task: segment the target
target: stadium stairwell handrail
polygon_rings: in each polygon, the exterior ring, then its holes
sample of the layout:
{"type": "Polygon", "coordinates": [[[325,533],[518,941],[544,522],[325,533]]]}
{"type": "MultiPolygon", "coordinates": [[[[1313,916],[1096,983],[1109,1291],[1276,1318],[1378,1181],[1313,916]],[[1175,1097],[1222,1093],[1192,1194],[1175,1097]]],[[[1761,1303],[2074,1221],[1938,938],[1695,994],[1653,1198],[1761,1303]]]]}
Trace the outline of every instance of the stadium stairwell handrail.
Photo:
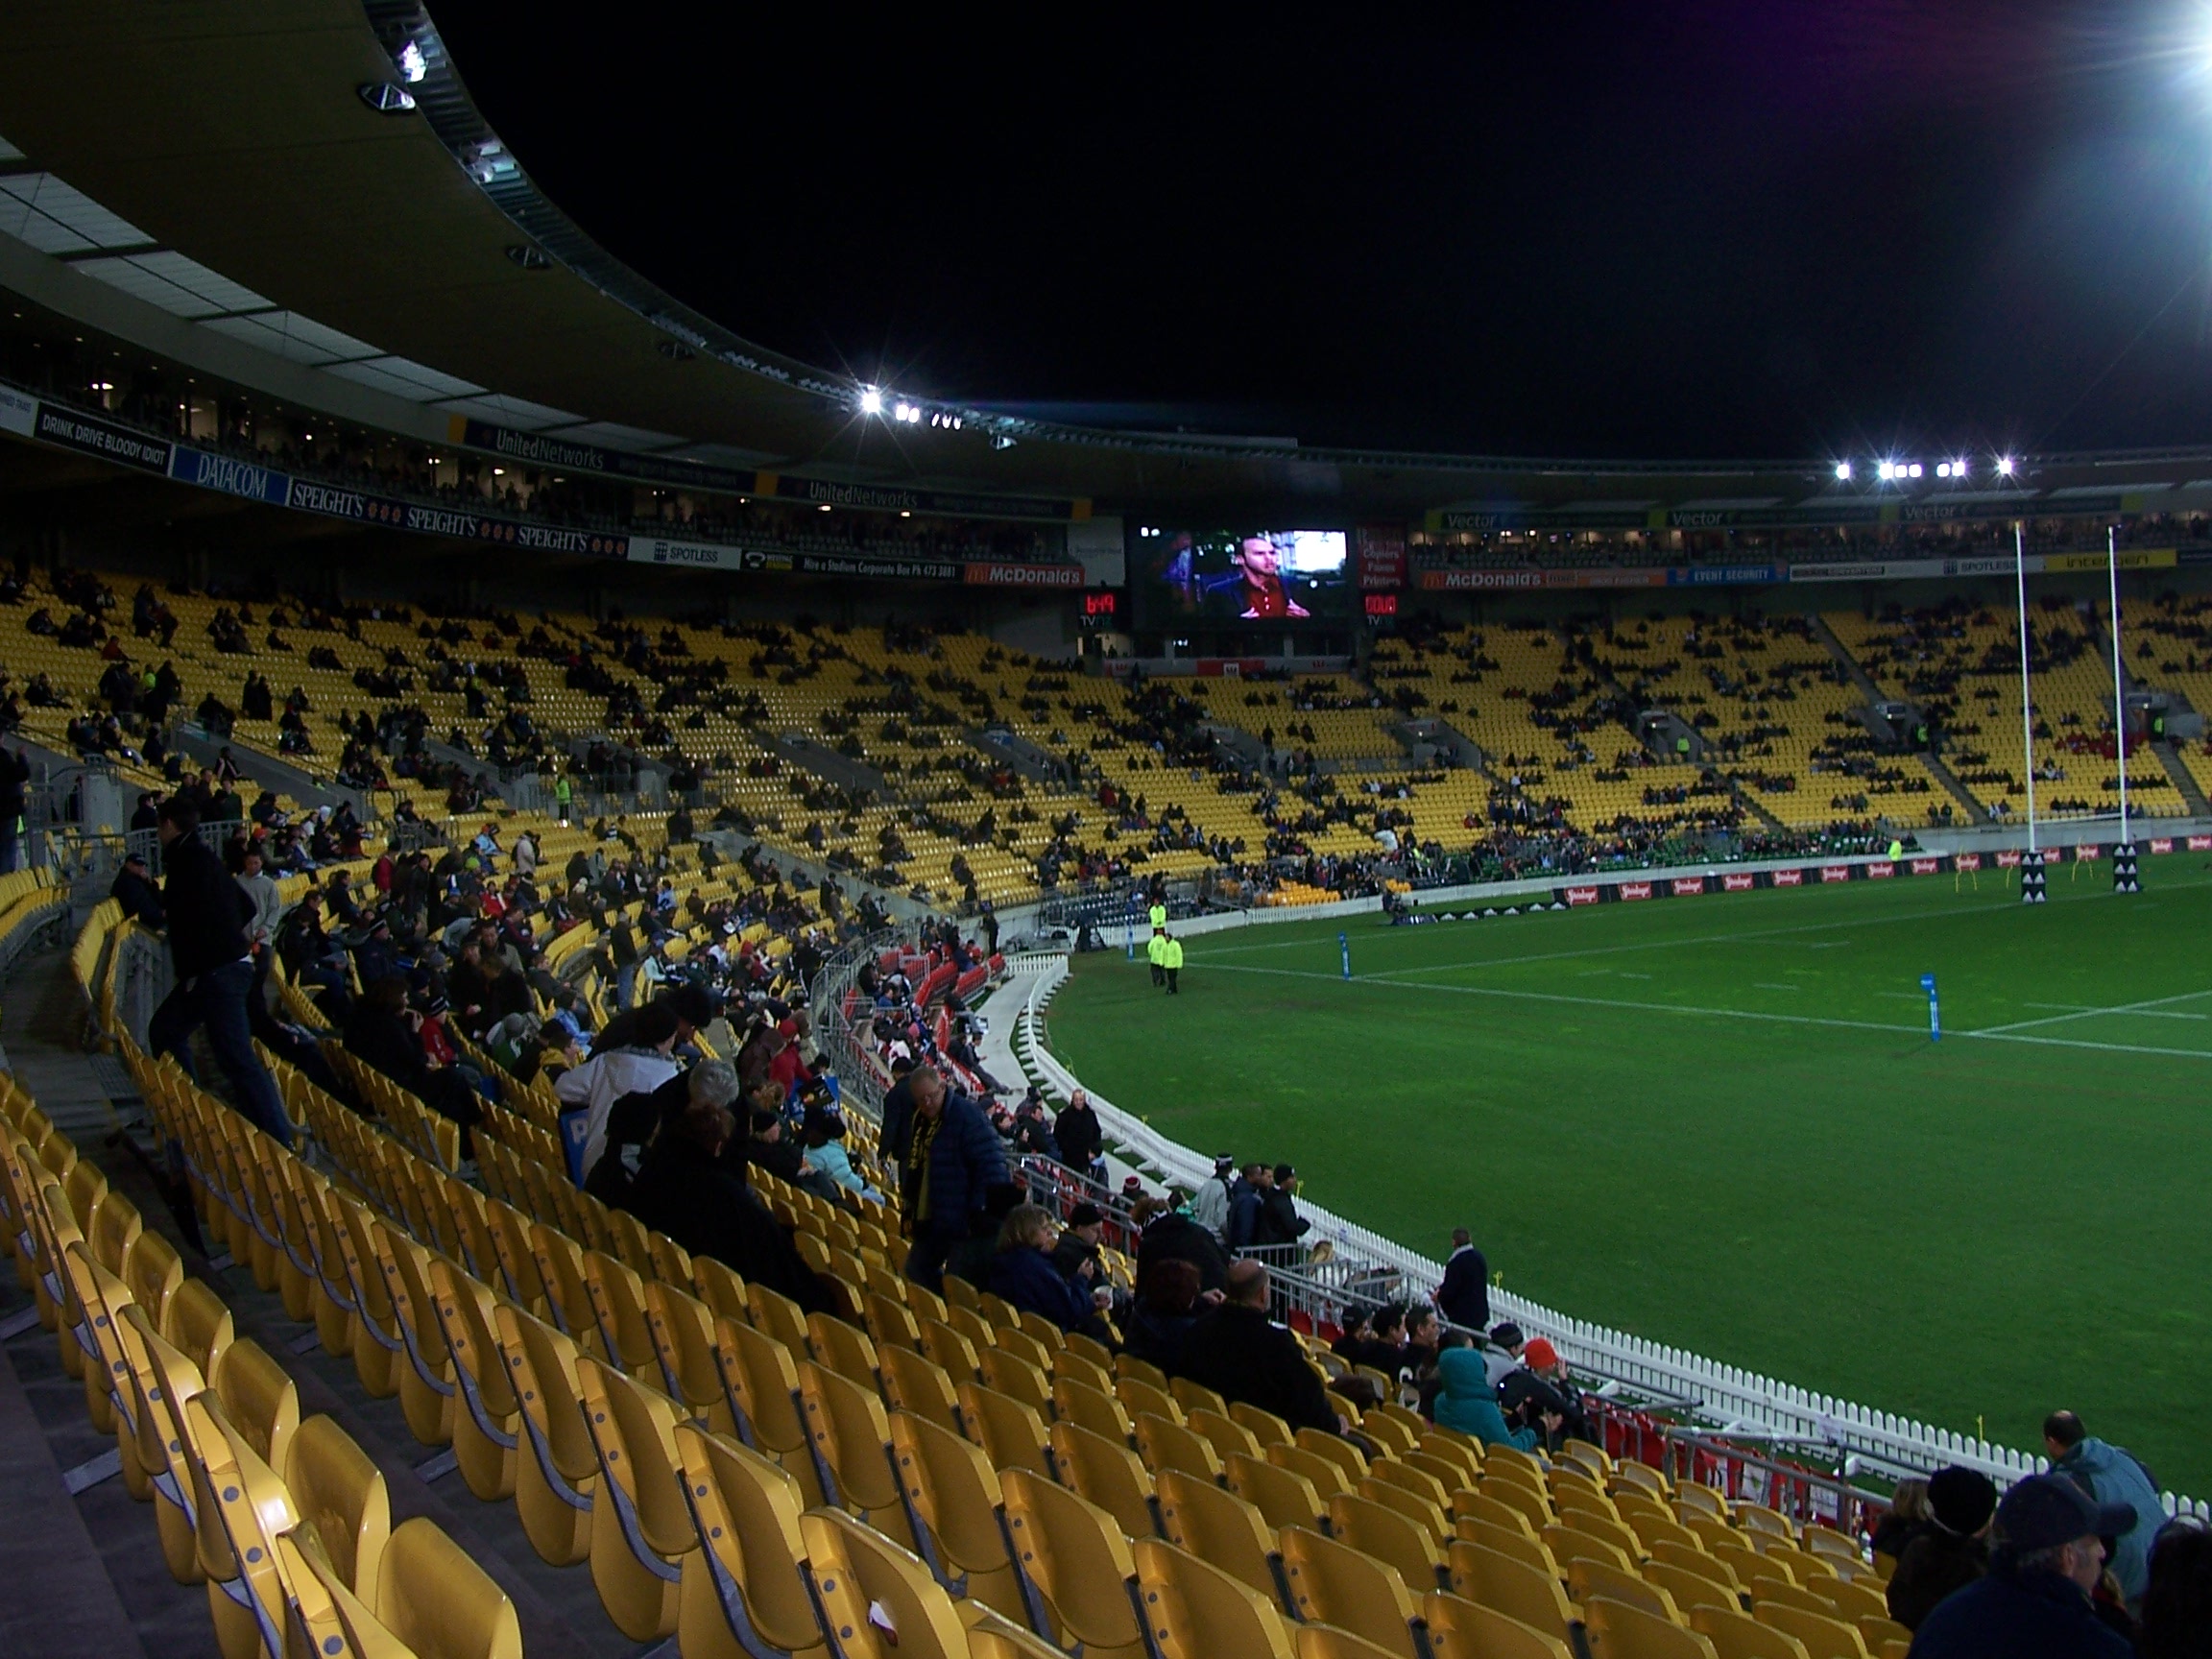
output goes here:
{"type": "MultiPolygon", "coordinates": [[[[2049,1467],[2046,1458],[1843,1400],[1566,1314],[1498,1287],[1490,1296],[1494,1314],[1551,1339],[1572,1366],[1696,1404],[1696,1413],[1721,1435],[1832,1448],[1843,1467],[1892,1478],[1922,1476],[1950,1463],[1976,1468],[2003,1486],[2049,1467]]],[[[1011,1057],[1030,1080],[1060,1095],[1084,1087],[1107,1136],[1177,1185],[1192,1190],[1212,1173],[1213,1159],[1172,1141],[1082,1082],[1046,1046],[1041,1014],[1070,974],[1065,953],[1038,953],[1008,958],[1009,978],[984,1006],[996,1015],[1000,998],[1018,999],[1010,1028],[1003,1031],[1011,1057]]],[[[1442,1281],[1443,1265],[1302,1199],[1299,1213],[1313,1222],[1308,1242],[1330,1241],[1338,1256],[1399,1271],[1409,1290],[1426,1294],[1442,1281]]],[[[2212,1520],[2212,1505],[2166,1491],[2161,1497],[2168,1514],[2190,1513],[2212,1520]]]]}

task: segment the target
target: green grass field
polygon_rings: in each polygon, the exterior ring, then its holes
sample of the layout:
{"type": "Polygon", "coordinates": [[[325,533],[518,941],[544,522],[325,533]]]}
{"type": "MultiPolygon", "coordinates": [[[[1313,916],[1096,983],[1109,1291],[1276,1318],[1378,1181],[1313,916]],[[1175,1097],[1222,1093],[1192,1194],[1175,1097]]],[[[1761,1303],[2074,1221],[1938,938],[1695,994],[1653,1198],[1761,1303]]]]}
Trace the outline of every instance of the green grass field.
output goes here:
{"type": "Polygon", "coordinates": [[[1392,929],[1366,916],[1349,924],[1356,979],[1339,977],[1336,921],[1190,936],[1181,996],[1169,1000],[1118,953],[1083,957],[1049,1011],[1052,1048],[1089,1084],[1190,1147],[1297,1163],[1312,1200],[1439,1259],[1455,1223],[1470,1224],[1508,1288],[1571,1313],[1866,1405],[2034,1450],[2045,1411],[2070,1405],[2099,1432],[2134,1448],[2171,1489],[2212,1495],[2212,862],[2176,854],[2145,861],[2145,894],[2114,898],[2105,866],[2054,869],[2048,905],[2023,907],[2003,876],[1925,878],[1647,902],[1392,929]],[[1931,1043],[1920,974],[1937,974],[1946,1035],[1931,1043]]]}

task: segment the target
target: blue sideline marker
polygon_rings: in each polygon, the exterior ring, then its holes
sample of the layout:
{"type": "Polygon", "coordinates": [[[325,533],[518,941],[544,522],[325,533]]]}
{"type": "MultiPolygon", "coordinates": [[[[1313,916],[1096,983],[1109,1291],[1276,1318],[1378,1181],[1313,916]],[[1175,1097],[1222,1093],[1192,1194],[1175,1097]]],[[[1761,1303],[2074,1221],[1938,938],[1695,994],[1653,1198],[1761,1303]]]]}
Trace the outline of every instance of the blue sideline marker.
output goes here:
{"type": "Polygon", "coordinates": [[[1348,935],[1341,931],[1338,936],[1341,957],[1342,977],[1348,981],[1353,977],[1349,950],[1348,935]]]}
{"type": "Polygon", "coordinates": [[[1928,995],[1931,1040],[1939,1043],[1941,1035],[1936,982],[1934,974],[1924,974],[1920,980],[1921,987],[1928,995]]]}

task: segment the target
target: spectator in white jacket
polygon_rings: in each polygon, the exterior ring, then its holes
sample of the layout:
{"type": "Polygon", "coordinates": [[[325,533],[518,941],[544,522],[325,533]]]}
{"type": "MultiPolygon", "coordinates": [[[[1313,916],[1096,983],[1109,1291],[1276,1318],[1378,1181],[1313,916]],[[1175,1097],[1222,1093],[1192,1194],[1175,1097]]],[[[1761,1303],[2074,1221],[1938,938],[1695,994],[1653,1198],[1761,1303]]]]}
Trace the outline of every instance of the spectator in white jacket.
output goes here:
{"type": "Polygon", "coordinates": [[[1213,1175],[1201,1183],[1190,1200],[1190,1212],[1192,1220],[1225,1241],[1227,1236],[1232,1188],[1238,1174],[1233,1155],[1223,1154],[1215,1157],[1213,1175]]]}
{"type": "Polygon", "coordinates": [[[586,1133],[580,1170],[587,1179],[606,1148],[609,1112],[615,1102],[633,1093],[651,1093],[678,1073],[682,1067],[672,1054],[678,1027],[675,1012],[665,1003],[649,1003],[637,1011],[632,1045],[596,1053],[583,1065],[561,1075],[554,1091],[565,1106],[587,1108],[586,1133]]]}

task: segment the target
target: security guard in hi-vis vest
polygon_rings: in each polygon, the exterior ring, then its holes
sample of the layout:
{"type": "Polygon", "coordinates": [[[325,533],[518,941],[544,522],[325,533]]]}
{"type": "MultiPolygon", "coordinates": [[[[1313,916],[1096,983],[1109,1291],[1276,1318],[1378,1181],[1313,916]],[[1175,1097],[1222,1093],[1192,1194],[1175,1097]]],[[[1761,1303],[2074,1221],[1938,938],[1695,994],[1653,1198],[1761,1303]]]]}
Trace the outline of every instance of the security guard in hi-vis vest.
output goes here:
{"type": "Polygon", "coordinates": [[[1156,926],[1148,941],[1147,950],[1152,983],[1156,986],[1166,985],[1164,959],[1165,948],[1168,941],[1164,929],[1156,926]]]}
{"type": "Polygon", "coordinates": [[[1164,902],[1156,900],[1149,905],[1148,920],[1151,927],[1156,933],[1164,929],[1168,918],[1167,908],[1164,902]]]}
{"type": "Polygon", "coordinates": [[[1164,933],[1160,937],[1162,944],[1160,966],[1165,977],[1166,991],[1170,995],[1179,995],[1178,974],[1183,964],[1184,950],[1180,941],[1164,933]]]}

